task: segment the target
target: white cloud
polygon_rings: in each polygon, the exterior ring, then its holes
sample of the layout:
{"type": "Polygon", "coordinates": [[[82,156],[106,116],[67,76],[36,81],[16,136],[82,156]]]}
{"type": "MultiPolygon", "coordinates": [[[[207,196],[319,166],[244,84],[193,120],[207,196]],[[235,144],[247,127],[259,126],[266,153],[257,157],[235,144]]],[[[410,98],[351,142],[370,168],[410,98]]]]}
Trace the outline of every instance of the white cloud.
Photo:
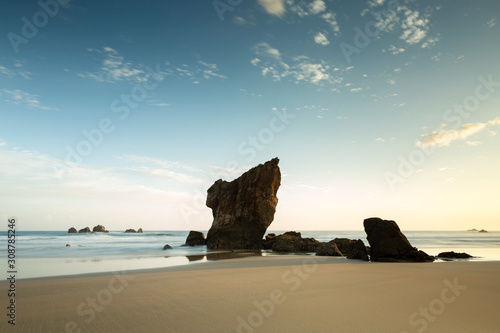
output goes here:
{"type": "Polygon", "coordinates": [[[492,20],[487,21],[486,25],[490,28],[493,28],[496,24],[495,18],[490,19],[492,20]]]}
{"type": "Polygon", "coordinates": [[[285,14],[286,10],[284,4],[284,0],[258,0],[258,3],[264,8],[267,13],[276,16],[281,17],[285,14]]]}
{"type": "Polygon", "coordinates": [[[440,39],[440,35],[439,34],[435,37],[430,37],[423,43],[422,43],[421,47],[424,48],[430,48],[436,44],[440,39]]]}
{"type": "Polygon", "coordinates": [[[323,0],[315,0],[309,4],[310,12],[310,13],[315,15],[325,11],[326,7],[326,6],[323,0]]]}
{"type": "Polygon", "coordinates": [[[375,141],[378,142],[386,142],[386,140],[382,138],[376,138],[375,141]]]}
{"type": "Polygon", "coordinates": [[[0,141],[0,146],[6,146],[7,144],[8,143],[4,141],[0,141]]]}
{"type": "Polygon", "coordinates": [[[100,82],[115,83],[121,81],[133,81],[142,82],[147,80],[147,73],[141,68],[131,62],[125,62],[123,57],[115,50],[110,47],[106,46],[101,49],[103,50],[88,49],[89,52],[95,52],[104,56],[101,62],[101,66],[99,70],[95,72],[91,72],[79,73],[78,76],[85,78],[90,78],[100,82]]]}
{"type": "Polygon", "coordinates": [[[314,39],[315,43],[325,46],[329,44],[331,44],[330,43],[327,38],[323,33],[319,32],[314,36],[314,39]]]}
{"type": "Polygon", "coordinates": [[[392,45],[387,49],[383,49],[382,52],[389,52],[394,55],[396,55],[405,52],[405,49],[401,47],[399,47],[399,48],[394,45],[392,45]]]}
{"type": "Polygon", "coordinates": [[[255,66],[259,65],[258,64],[261,60],[259,58],[255,58],[251,60],[250,63],[255,66]]]}
{"type": "Polygon", "coordinates": [[[466,144],[470,146],[476,146],[481,144],[481,142],[477,141],[466,141],[466,144]]]}
{"type": "Polygon", "coordinates": [[[316,61],[306,56],[286,57],[278,50],[266,43],[258,43],[253,49],[256,55],[260,57],[258,61],[251,62],[260,69],[262,75],[270,77],[275,81],[280,81],[283,79],[288,79],[296,83],[310,83],[321,86],[328,84],[341,84],[344,79],[342,75],[354,67],[353,66],[342,69],[330,65],[323,60],[316,61]]]}
{"type": "Polygon", "coordinates": [[[356,92],[354,93],[361,92],[363,89],[359,87],[358,87],[359,88],[353,88],[349,90],[352,92],[356,92]]]}
{"type": "Polygon", "coordinates": [[[38,100],[38,96],[18,89],[14,90],[10,90],[4,89],[0,95],[4,101],[29,108],[45,110],[53,110],[57,111],[57,109],[45,106],[38,100]]]}
{"type": "Polygon", "coordinates": [[[0,74],[4,75],[8,77],[13,77],[15,75],[13,71],[10,70],[5,67],[0,65],[0,74]]]}
{"type": "Polygon", "coordinates": [[[417,146],[439,146],[437,147],[445,146],[449,146],[453,141],[460,140],[464,140],[471,136],[484,130],[485,130],[488,125],[495,125],[500,124],[500,116],[494,119],[485,123],[471,123],[465,124],[460,127],[456,129],[450,130],[445,130],[446,124],[442,124],[440,131],[435,131],[431,133],[422,135],[423,139],[421,141],[417,142],[417,146]]]}
{"type": "Polygon", "coordinates": [[[336,15],[335,14],[331,12],[328,12],[321,15],[321,17],[330,25],[335,35],[339,35],[338,34],[340,30],[338,23],[336,19],[336,15]]]}
{"type": "MultiPolygon", "coordinates": [[[[437,8],[427,7],[424,14],[422,14],[417,10],[413,10],[406,4],[399,4],[396,8],[392,10],[372,11],[374,17],[376,21],[376,27],[383,33],[393,32],[400,33],[400,38],[410,45],[414,45],[423,42],[424,48],[428,48],[434,45],[440,39],[437,37],[429,38],[425,40],[430,29],[430,17],[437,8]]],[[[364,15],[372,9],[383,5],[386,1],[380,0],[368,1],[368,8],[364,9],[361,14],[364,15]]]]}
{"type": "Polygon", "coordinates": [[[176,66],[165,60],[163,67],[157,66],[153,69],[148,69],[148,67],[140,64],[136,64],[132,62],[125,62],[123,57],[115,50],[106,46],[101,49],[103,50],[88,49],[89,52],[93,52],[102,55],[101,66],[97,71],[76,74],[81,77],[93,79],[100,82],[114,83],[127,81],[138,82],[144,82],[149,80],[152,72],[161,80],[168,76],[174,76],[186,78],[197,84],[203,79],[207,80],[215,77],[223,79],[228,77],[219,73],[218,65],[200,60],[196,62],[201,66],[184,64],[180,66],[176,66]]]}

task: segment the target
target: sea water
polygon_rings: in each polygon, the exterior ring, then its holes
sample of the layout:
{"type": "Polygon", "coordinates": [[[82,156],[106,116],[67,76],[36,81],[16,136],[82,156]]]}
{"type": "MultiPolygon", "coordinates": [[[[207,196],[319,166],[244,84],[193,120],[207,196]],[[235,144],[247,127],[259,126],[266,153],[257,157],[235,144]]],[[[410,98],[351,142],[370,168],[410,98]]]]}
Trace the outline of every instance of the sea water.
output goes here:
{"type": "MultiPolygon", "coordinates": [[[[16,267],[19,279],[116,271],[167,267],[197,263],[233,256],[225,256],[219,251],[207,250],[206,246],[183,247],[189,231],[144,231],[144,233],[125,233],[121,231],[112,231],[108,233],[70,234],[64,231],[16,231],[16,267]],[[171,250],[162,250],[165,244],[172,246],[171,250]]],[[[500,232],[483,233],[462,231],[404,231],[405,234],[413,246],[432,255],[445,251],[466,252],[474,256],[474,260],[500,260],[500,232]]],[[[311,237],[323,242],[338,238],[362,239],[368,246],[365,231],[301,231],[303,237],[311,237]]],[[[2,258],[0,266],[3,272],[7,272],[7,250],[6,245],[1,247],[0,253],[2,258]]],[[[280,255],[269,251],[261,251],[258,256],[280,255]]],[[[7,232],[0,232],[1,238],[7,244],[7,232]]],[[[279,234],[285,231],[268,231],[279,234]]]]}

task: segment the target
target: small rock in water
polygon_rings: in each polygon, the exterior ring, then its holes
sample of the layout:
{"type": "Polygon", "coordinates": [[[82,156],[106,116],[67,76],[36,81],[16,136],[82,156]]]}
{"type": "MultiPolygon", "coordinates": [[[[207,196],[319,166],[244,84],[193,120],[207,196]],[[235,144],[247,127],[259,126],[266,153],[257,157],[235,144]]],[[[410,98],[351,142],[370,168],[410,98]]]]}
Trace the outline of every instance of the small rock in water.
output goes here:
{"type": "Polygon", "coordinates": [[[163,248],[163,250],[173,249],[172,248],[170,245],[166,244],[163,248]]]}
{"type": "Polygon", "coordinates": [[[70,247],[71,245],[70,244],[66,244],[66,247],[70,247]]]}
{"type": "Polygon", "coordinates": [[[474,257],[466,253],[459,253],[452,251],[449,252],[445,252],[439,253],[437,257],[446,258],[453,258],[466,259],[474,257]]]}

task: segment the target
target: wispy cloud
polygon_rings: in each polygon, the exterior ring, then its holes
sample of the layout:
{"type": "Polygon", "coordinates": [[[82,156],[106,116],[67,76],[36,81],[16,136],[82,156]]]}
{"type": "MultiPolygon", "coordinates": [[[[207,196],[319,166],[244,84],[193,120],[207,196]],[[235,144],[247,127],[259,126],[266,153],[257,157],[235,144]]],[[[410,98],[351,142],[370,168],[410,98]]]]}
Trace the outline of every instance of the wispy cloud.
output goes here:
{"type": "Polygon", "coordinates": [[[131,81],[142,82],[147,80],[147,73],[138,66],[129,61],[126,62],[123,57],[115,50],[108,46],[106,46],[101,49],[88,49],[89,52],[93,52],[102,55],[101,65],[100,69],[94,72],[87,72],[78,74],[78,76],[85,78],[90,78],[100,82],[116,83],[122,81],[131,81]]]}
{"type": "Polygon", "coordinates": [[[496,24],[496,22],[495,18],[494,18],[490,19],[490,20],[486,22],[486,24],[489,28],[493,28],[496,24]]]}
{"type": "Polygon", "coordinates": [[[30,79],[32,74],[31,72],[20,69],[23,67],[22,62],[18,61],[14,64],[15,69],[10,69],[4,66],[0,65],[0,76],[5,76],[9,78],[12,78],[20,76],[26,79],[30,79]]]}
{"type": "Polygon", "coordinates": [[[284,0],[258,0],[258,3],[264,8],[267,13],[276,16],[281,17],[285,14],[286,10],[285,7],[284,0]]]}
{"type": "Polygon", "coordinates": [[[125,61],[123,56],[110,47],[106,46],[101,49],[88,49],[88,51],[100,55],[101,66],[97,71],[80,73],[77,74],[78,76],[95,80],[99,82],[113,83],[124,82],[134,82],[138,83],[147,81],[150,77],[152,71],[162,79],[168,76],[172,76],[181,78],[185,78],[197,84],[202,80],[207,80],[214,78],[226,79],[227,76],[220,74],[218,65],[199,60],[194,65],[183,64],[178,66],[166,61],[160,66],[159,65],[153,70],[144,65],[135,63],[131,61],[125,61]]]}
{"type": "Polygon", "coordinates": [[[252,64],[260,69],[263,76],[270,77],[275,81],[280,81],[286,79],[290,80],[296,83],[308,83],[321,86],[328,84],[340,84],[344,80],[342,75],[354,67],[341,68],[333,66],[322,60],[315,60],[306,56],[286,57],[277,49],[266,43],[259,43],[253,47],[254,52],[257,57],[251,60],[252,64]]]}
{"type": "Polygon", "coordinates": [[[50,110],[59,111],[55,108],[45,106],[40,102],[37,95],[31,94],[18,89],[12,90],[4,89],[0,95],[4,101],[17,105],[22,106],[33,109],[50,110]]]}
{"type": "MultiPolygon", "coordinates": [[[[500,124],[500,116],[490,121],[483,123],[471,123],[465,124],[456,129],[450,130],[445,130],[446,124],[442,124],[440,131],[435,131],[431,133],[422,135],[423,139],[421,141],[417,142],[417,146],[435,146],[439,147],[444,146],[449,146],[453,142],[457,140],[464,140],[473,135],[483,131],[490,125],[495,125],[500,124]]],[[[476,141],[468,141],[467,145],[477,145],[480,143],[476,141]]]]}
{"type": "MultiPolygon", "coordinates": [[[[431,17],[433,12],[437,10],[435,7],[428,6],[422,13],[417,10],[411,8],[406,4],[399,4],[394,10],[372,11],[376,20],[376,26],[382,33],[386,33],[390,32],[399,33],[399,38],[410,45],[414,45],[422,43],[421,47],[429,48],[436,44],[439,40],[439,36],[428,37],[431,25],[431,17]]],[[[368,8],[364,9],[361,14],[365,15],[371,10],[377,7],[385,6],[386,1],[382,0],[374,0],[368,2],[368,8]]]]}
{"type": "Polygon", "coordinates": [[[314,39],[315,43],[325,46],[331,43],[329,41],[327,38],[323,33],[319,32],[314,36],[314,39]]]}

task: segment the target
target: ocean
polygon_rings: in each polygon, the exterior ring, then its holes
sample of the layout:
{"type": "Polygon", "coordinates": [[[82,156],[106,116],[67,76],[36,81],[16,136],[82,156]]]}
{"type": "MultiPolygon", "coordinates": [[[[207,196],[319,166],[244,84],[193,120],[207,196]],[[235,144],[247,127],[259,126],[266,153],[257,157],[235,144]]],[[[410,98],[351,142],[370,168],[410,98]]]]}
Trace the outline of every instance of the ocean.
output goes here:
{"type": "MultiPolygon", "coordinates": [[[[107,233],[85,234],[69,234],[65,231],[16,231],[16,251],[15,255],[17,275],[20,279],[128,270],[157,268],[191,264],[224,258],[223,252],[206,250],[206,246],[187,247],[183,246],[189,231],[145,231],[141,234],[132,234],[121,231],[111,231],[107,233]],[[172,246],[172,250],[162,250],[165,244],[172,246]]],[[[432,255],[445,251],[466,252],[474,256],[474,260],[500,260],[500,232],[483,233],[462,231],[403,231],[412,245],[432,255]]],[[[368,246],[365,231],[301,231],[303,237],[312,237],[320,241],[329,241],[336,238],[362,239],[368,246]]],[[[1,238],[5,242],[0,251],[2,258],[0,266],[3,272],[7,273],[7,232],[1,231],[1,238]]],[[[246,254],[263,256],[280,255],[270,251],[263,251],[257,254],[251,253],[246,254]]],[[[279,234],[285,231],[267,231],[279,234]]],[[[206,235],[207,231],[200,230],[206,235]]]]}

